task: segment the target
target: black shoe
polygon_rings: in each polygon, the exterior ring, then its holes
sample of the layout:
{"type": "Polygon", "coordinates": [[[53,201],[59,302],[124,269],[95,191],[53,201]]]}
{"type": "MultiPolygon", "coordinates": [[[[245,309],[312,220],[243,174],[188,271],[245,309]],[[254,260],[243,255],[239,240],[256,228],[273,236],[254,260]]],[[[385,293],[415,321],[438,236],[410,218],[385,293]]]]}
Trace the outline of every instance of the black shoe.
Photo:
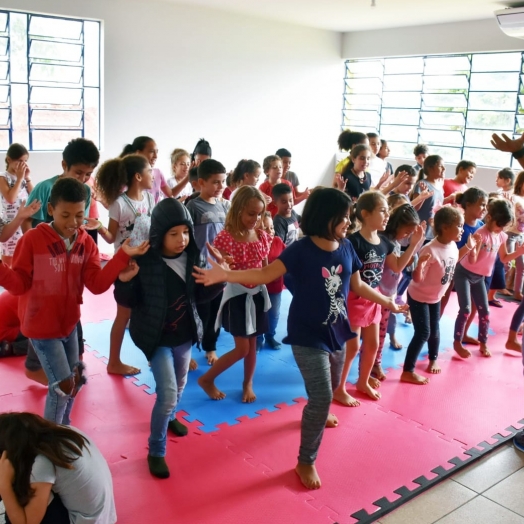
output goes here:
{"type": "Polygon", "coordinates": [[[169,429],[176,435],[182,437],[182,436],[186,436],[188,433],[188,427],[180,422],[175,418],[168,423],[168,429],[169,429]]]}
{"type": "Polygon", "coordinates": [[[256,352],[258,353],[261,349],[263,345],[263,338],[262,336],[258,336],[256,340],[256,352]]]}
{"type": "Polygon", "coordinates": [[[156,457],[148,455],[147,459],[150,473],[154,476],[162,479],[169,478],[170,474],[169,469],[166,462],[164,457],[156,457]]]}
{"type": "Polygon", "coordinates": [[[522,452],[524,452],[524,431],[520,431],[520,432],[516,434],[513,440],[513,444],[516,449],[522,452]]]}
{"type": "Polygon", "coordinates": [[[274,350],[278,350],[281,349],[281,344],[277,341],[271,336],[267,336],[266,334],[265,339],[266,345],[270,348],[274,350]]]}

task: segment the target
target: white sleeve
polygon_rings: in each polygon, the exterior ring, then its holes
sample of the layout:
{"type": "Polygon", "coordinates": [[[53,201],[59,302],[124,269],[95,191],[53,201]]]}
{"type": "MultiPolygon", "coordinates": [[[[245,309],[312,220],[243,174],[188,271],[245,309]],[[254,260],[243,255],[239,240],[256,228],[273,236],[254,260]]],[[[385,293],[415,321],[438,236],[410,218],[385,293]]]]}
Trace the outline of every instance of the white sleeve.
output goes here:
{"type": "Polygon", "coordinates": [[[55,467],[49,459],[42,455],[37,455],[33,464],[30,482],[32,483],[36,483],[40,482],[54,484],[56,480],[56,472],[55,467]]]}
{"type": "Polygon", "coordinates": [[[121,222],[122,216],[122,207],[123,199],[119,197],[108,208],[109,218],[114,220],[119,223],[121,222]]]}

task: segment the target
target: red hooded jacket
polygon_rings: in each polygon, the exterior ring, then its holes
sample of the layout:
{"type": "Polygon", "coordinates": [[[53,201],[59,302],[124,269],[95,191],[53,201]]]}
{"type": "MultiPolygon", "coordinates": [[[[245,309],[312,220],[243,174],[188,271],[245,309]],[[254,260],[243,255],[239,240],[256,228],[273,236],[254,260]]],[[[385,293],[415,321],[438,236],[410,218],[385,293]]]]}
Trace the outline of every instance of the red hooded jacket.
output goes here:
{"type": "Polygon", "coordinates": [[[0,340],[3,341],[12,342],[16,339],[20,332],[20,322],[18,316],[18,309],[19,297],[11,295],[9,292],[3,292],[0,296],[0,340]]]}
{"type": "Polygon", "coordinates": [[[64,338],[70,335],[79,320],[84,285],[94,294],[100,294],[108,290],[129,262],[129,257],[121,248],[102,270],[98,249],[91,237],[83,230],[79,230],[71,251],[67,251],[63,240],[50,224],[42,223],[22,236],[16,247],[13,259],[12,269],[0,263],[0,284],[14,295],[20,295],[19,306],[19,315],[22,333],[29,338],[42,339],[64,338]]]}

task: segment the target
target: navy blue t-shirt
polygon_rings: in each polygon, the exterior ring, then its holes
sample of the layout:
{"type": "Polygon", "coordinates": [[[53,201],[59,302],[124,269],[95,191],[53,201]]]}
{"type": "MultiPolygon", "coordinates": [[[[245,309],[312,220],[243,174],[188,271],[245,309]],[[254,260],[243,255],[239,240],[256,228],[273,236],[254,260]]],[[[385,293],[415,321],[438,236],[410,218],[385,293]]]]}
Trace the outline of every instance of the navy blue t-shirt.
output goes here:
{"type": "Polygon", "coordinates": [[[476,224],[473,226],[469,226],[468,224],[464,223],[463,228],[463,233],[460,241],[456,242],[457,246],[459,249],[465,245],[470,235],[475,233],[478,229],[484,225],[484,222],[481,220],[477,220],[476,224]]]}
{"type": "Polygon", "coordinates": [[[288,335],[283,341],[288,344],[316,348],[330,352],[341,350],[346,342],[356,336],[350,329],[347,313],[347,300],[351,275],[360,269],[361,263],[348,239],[342,240],[338,249],[332,252],[321,249],[307,236],[288,246],[279,257],[288,272],[293,278],[295,285],[293,297],[288,316],[288,335]]]}

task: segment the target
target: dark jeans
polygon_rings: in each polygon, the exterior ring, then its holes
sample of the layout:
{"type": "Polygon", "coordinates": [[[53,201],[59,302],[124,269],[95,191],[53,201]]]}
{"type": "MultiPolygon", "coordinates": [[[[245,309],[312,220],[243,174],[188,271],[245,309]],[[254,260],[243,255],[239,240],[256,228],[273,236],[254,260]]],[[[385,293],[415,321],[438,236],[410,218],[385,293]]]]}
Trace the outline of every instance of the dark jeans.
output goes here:
{"type": "Polygon", "coordinates": [[[223,293],[218,293],[220,294],[210,301],[197,304],[197,310],[203,325],[203,331],[202,348],[207,352],[216,351],[216,344],[220,330],[215,330],[215,324],[218,314],[223,293]]]}
{"type": "Polygon", "coordinates": [[[440,338],[439,324],[440,320],[440,302],[433,304],[429,304],[416,301],[410,296],[408,291],[408,299],[414,331],[413,337],[407,349],[403,371],[414,372],[416,362],[425,343],[428,342],[429,360],[433,361],[437,359],[439,350],[440,338]]]}

